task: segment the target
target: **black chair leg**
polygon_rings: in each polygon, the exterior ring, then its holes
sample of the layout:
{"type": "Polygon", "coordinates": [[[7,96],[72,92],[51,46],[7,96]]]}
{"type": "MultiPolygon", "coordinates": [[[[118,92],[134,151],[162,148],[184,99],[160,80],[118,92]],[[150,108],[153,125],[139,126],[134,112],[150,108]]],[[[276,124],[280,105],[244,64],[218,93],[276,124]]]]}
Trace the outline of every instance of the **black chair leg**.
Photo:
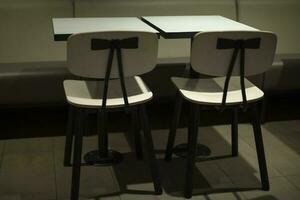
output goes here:
{"type": "Polygon", "coordinates": [[[138,110],[134,109],[131,114],[132,116],[131,123],[132,121],[131,127],[132,125],[132,131],[134,135],[134,139],[135,149],[136,157],[138,160],[142,160],[143,158],[143,153],[141,141],[140,125],[139,121],[138,110]]]}
{"type": "Polygon", "coordinates": [[[175,106],[173,117],[171,124],[171,125],[168,138],[167,146],[165,155],[165,159],[166,161],[170,161],[172,159],[172,155],[174,143],[175,141],[176,131],[180,118],[182,103],[182,99],[181,95],[177,91],[175,106]]]}
{"type": "Polygon", "coordinates": [[[86,117],[84,111],[85,110],[79,109],[75,112],[77,112],[76,123],[75,139],[74,148],[73,162],[72,173],[72,177],[71,196],[71,200],[78,200],[79,198],[80,175],[81,164],[82,144],[83,134],[85,125],[86,117]]]}
{"type": "Polygon", "coordinates": [[[265,96],[262,101],[261,104],[261,109],[260,113],[261,123],[264,124],[266,122],[267,118],[267,103],[268,105],[267,100],[267,96],[265,96]]]}
{"type": "Polygon", "coordinates": [[[199,115],[199,106],[195,104],[191,104],[190,111],[190,115],[188,131],[188,150],[187,161],[186,176],[186,180],[184,194],[185,198],[190,198],[192,197],[193,183],[193,174],[195,163],[196,152],[197,142],[198,131],[199,115]]]}
{"type": "Polygon", "coordinates": [[[139,111],[141,119],[144,135],[144,139],[147,150],[146,151],[148,159],[150,164],[150,168],[153,182],[155,191],[155,194],[159,194],[158,195],[162,194],[162,190],[160,178],[157,161],[155,155],[152,137],[150,128],[149,121],[144,105],[142,105],[139,107],[139,111]]]}
{"type": "Polygon", "coordinates": [[[68,118],[66,134],[65,146],[64,159],[64,166],[69,166],[73,165],[71,163],[72,150],[73,138],[74,125],[75,115],[74,109],[71,105],[69,108],[68,114],[68,118]]]}
{"type": "Polygon", "coordinates": [[[262,183],[262,189],[266,191],[268,191],[270,187],[269,184],[269,182],[267,168],[265,156],[263,140],[262,135],[261,126],[258,113],[257,104],[255,104],[252,108],[252,122],[255,139],[256,148],[259,165],[261,181],[262,183]]]}
{"type": "Polygon", "coordinates": [[[233,108],[232,118],[231,129],[231,136],[232,152],[232,156],[238,156],[238,110],[237,108],[233,108]]]}

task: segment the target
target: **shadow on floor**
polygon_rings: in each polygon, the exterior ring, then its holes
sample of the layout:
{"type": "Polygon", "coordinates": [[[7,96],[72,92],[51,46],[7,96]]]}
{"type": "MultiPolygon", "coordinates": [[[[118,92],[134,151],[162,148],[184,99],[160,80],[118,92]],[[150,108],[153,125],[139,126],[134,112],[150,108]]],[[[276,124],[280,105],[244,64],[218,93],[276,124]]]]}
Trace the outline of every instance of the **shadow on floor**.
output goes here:
{"type": "Polygon", "coordinates": [[[278,199],[271,195],[267,195],[265,196],[254,198],[248,199],[251,200],[278,200],[278,199]]]}
{"type": "MultiPolygon", "coordinates": [[[[210,141],[219,141],[216,143],[208,143],[208,145],[211,149],[213,156],[204,158],[197,158],[197,166],[194,170],[194,185],[193,187],[194,195],[206,195],[214,193],[231,193],[236,194],[237,192],[255,190],[260,190],[261,184],[259,179],[254,175],[258,171],[241,156],[237,157],[232,157],[231,154],[223,154],[230,152],[231,147],[229,143],[225,141],[215,129],[211,128],[206,128],[205,130],[207,135],[213,139],[210,141]],[[244,172],[251,183],[249,186],[243,187],[238,187],[230,181],[230,179],[223,170],[218,167],[209,170],[210,166],[216,166],[215,161],[221,162],[225,161],[223,165],[227,164],[229,160],[244,172]],[[226,181],[222,180],[219,176],[222,172],[223,180],[226,176],[226,181]],[[224,152],[222,153],[215,153],[217,152],[224,152]],[[206,168],[207,170],[202,170],[206,168]]],[[[146,194],[153,195],[154,191],[148,163],[146,160],[137,160],[134,152],[128,152],[123,154],[124,158],[123,162],[117,165],[113,166],[113,170],[116,181],[119,186],[120,191],[112,194],[107,194],[104,196],[126,194],[146,194]]],[[[160,171],[163,189],[169,196],[183,197],[183,191],[185,180],[185,170],[186,162],[184,158],[180,158],[173,156],[172,162],[167,162],[163,159],[164,151],[163,149],[156,149],[156,153],[158,158],[159,171],[160,171]]],[[[237,195],[235,195],[237,200],[241,198],[237,195]]],[[[156,138],[157,141],[160,138],[156,138]]]]}

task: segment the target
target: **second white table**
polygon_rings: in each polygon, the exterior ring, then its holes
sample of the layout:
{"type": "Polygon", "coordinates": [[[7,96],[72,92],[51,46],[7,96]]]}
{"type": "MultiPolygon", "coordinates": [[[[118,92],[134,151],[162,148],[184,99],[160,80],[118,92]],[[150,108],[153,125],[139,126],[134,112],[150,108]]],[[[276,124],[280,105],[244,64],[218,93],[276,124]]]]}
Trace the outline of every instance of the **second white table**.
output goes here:
{"type": "Polygon", "coordinates": [[[161,35],[165,38],[189,38],[193,37],[196,33],[200,32],[209,31],[253,31],[258,30],[252,27],[221,16],[214,15],[210,15],[204,16],[199,16],[143,16],[141,21],[143,21],[155,29],[160,32],[161,35]]]}

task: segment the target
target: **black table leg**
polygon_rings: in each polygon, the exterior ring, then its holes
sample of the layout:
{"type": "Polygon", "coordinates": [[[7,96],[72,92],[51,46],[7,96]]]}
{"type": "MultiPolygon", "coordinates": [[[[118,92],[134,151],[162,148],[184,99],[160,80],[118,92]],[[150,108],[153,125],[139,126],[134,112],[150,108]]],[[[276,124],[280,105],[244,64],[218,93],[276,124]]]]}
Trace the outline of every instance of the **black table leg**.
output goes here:
{"type": "Polygon", "coordinates": [[[198,124],[199,116],[198,118],[199,110],[199,106],[194,104],[191,104],[190,111],[190,115],[188,133],[188,153],[187,158],[186,177],[185,189],[184,194],[185,198],[190,198],[192,197],[193,183],[193,174],[195,162],[196,152],[197,143],[198,129],[198,124]]]}
{"type": "Polygon", "coordinates": [[[175,140],[176,135],[176,131],[180,118],[182,103],[182,98],[179,93],[179,91],[177,91],[176,98],[175,107],[170,129],[168,139],[166,151],[165,155],[165,159],[166,161],[170,161],[172,158],[173,148],[175,140]]]}
{"type": "Polygon", "coordinates": [[[134,141],[136,157],[138,160],[142,160],[143,158],[143,151],[141,141],[141,135],[139,119],[140,115],[139,117],[138,109],[133,109],[131,113],[131,130],[134,136],[134,141]]]}
{"type": "Polygon", "coordinates": [[[123,159],[123,158],[122,154],[116,151],[108,149],[108,144],[107,123],[107,113],[105,112],[98,112],[97,119],[98,142],[98,150],[94,150],[89,152],[85,154],[84,159],[87,164],[92,165],[105,166],[120,163],[123,159]]]}
{"type": "Polygon", "coordinates": [[[238,110],[237,108],[233,108],[232,115],[231,132],[232,154],[232,156],[238,156],[238,110]]]}

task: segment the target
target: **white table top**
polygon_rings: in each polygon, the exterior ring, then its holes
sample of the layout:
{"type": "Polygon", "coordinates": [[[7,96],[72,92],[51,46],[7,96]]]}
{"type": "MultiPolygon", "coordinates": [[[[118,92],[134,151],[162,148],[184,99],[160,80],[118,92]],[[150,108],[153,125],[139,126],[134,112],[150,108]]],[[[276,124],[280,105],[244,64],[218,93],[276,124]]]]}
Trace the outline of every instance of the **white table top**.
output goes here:
{"type": "Polygon", "coordinates": [[[190,38],[195,34],[199,32],[208,31],[236,31],[240,30],[249,31],[253,31],[258,30],[254,28],[235,21],[221,16],[209,15],[205,16],[143,16],[142,19],[143,21],[154,28],[160,32],[163,37],[168,38],[190,38]]]}
{"type": "Polygon", "coordinates": [[[108,18],[53,18],[52,20],[53,24],[54,38],[55,41],[65,41],[71,34],[87,32],[108,31],[147,31],[157,33],[159,32],[146,24],[139,19],[135,17],[110,17],[108,18]]]}

